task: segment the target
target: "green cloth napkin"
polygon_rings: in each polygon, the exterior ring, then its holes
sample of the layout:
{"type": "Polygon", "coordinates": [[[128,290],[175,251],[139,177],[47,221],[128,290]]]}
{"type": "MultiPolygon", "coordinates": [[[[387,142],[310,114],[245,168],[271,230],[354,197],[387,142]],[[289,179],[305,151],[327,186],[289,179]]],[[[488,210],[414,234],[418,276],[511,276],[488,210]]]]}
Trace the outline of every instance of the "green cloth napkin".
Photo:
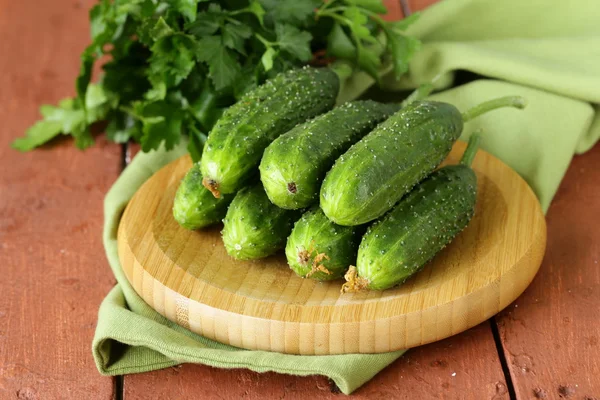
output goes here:
{"type": "MultiPolygon", "coordinates": [[[[599,107],[589,103],[600,103],[600,68],[600,3],[584,0],[446,0],[426,10],[410,32],[421,38],[424,44],[412,63],[407,78],[398,83],[388,79],[385,88],[392,90],[410,88],[439,76],[438,86],[442,88],[452,85],[455,70],[462,69],[500,80],[480,80],[436,94],[432,98],[450,102],[463,110],[489,98],[506,95],[523,95],[530,103],[525,111],[509,109],[498,110],[466,123],[464,139],[476,128],[484,128],[483,148],[500,158],[523,176],[535,191],[546,210],[574,153],[588,150],[600,137],[599,107]]],[[[297,375],[324,375],[330,377],[345,394],[350,393],[404,353],[403,351],[374,355],[304,356],[238,349],[203,338],[172,323],[151,309],[128,284],[118,260],[116,234],[120,217],[128,201],[143,182],[162,166],[185,153],[185,144],[172,151],[159,151],[138,155],[107,194],[105,204],[104,244],[109,262],[118,283],[101,304],[92,352],[101,374],[115,375],[148,371],[188,362],[227,368],[246,368],[256,371],[273,371],[297,375]]],[[[365,74],[357,74],[344,84],[341,100],[356,98],[374,83],[365,74]]]]}

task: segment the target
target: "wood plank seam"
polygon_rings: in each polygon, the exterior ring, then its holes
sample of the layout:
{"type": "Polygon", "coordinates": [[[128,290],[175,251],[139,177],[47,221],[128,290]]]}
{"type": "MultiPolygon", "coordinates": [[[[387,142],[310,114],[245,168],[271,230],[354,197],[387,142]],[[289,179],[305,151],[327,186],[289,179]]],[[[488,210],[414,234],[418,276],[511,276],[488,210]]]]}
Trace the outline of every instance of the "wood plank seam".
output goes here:
{"type": "Polygon", "coordinates": [[[398,0],[400,4],[400,6],[405,17],[407,17],[411,15],[412,13],[408,0],[398,0]]]}
{"type": "MultiPolygon", "coordinates": [[[[130,150],[130,143],[123,143],[121,146],[120,172],[122,173],[126,167],[130,164],[132,158],[130,150]]],[[[124,396],[124,385],[125,375],[118,375],[114,377],[114,400],[123,400],[124,396]]]]}
{"type": "Polygon", "coordinates": [[[506,357],[504,352],[504,348],[501,340],[495,316],[489,320],[492,333],[498,355],[499,360],[501,365],[509,395],[511,400],[517,400],[516,392],[506,357]]]}

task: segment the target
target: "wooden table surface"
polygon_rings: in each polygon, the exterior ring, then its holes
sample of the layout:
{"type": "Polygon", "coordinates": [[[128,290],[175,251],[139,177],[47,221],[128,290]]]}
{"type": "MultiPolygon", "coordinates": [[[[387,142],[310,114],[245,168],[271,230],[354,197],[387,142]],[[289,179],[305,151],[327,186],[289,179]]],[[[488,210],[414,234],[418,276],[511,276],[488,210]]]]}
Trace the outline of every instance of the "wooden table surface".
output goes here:
{"type": "MultiPolygon", "coordinates": [[[[9,143],[38,118],[38,106],[73,94],[80,54],[88,40],[87,10],[95,3],[91,0],[0,0],[0,226],[0,399],[172,399],[213,398],[233,399],[308,398],[341,398],[334,387],[325,377],[296,377],[271,373],[259,374],[244,370],[223,370],[197,365],[187,365],[149,373],[112,378],[101,376],[95,368],[90,350],[99,304],[115,282],[106,261],[101,241],[103,195],[121,172],[133,149],[109,143],[100,135],[97,145],[83,153],[75,149],[71,140],[59,140],[51,146],[24,155],[9,148],[9,143]]],[[[600,185],[600,144],[588,153],[575,157],[547,215],[548,246],[543,265],[531,286],[516,302],[495,318],[452,338],[412,350],[354,393],[355,398],[442,399],[600,399],[600,185]]],[[[416,11],[435,1],[393,1],[387,1],[392,16],[402,15],[402,5],[416,11]]]]}

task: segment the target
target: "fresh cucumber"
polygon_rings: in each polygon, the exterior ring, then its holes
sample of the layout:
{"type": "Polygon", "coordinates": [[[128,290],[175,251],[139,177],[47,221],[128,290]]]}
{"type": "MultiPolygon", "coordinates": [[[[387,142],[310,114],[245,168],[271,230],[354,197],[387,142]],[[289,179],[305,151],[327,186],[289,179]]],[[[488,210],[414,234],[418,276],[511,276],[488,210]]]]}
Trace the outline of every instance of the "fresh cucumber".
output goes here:
{"type": "Polygon", "coordinates": [[[522,97],[504,97],[483,103],[461,114],[457,108],[447,103],[431,101],[417,101],[410,104],[383,122],[340,157],[326,176],[321,187],[320,196],[320,205],[327,217],[337,224],[350,226],[363,224],[378,218],[391,208],[420,181],[428,175],[443,161],[462,132],[464,122],[488,111],[502,107],[511,107],[522,108],[526,105],[522,97]]]}
{"type": "Polygon", "coordinates": [[[272,202],[282,208],[291,209],[305,208],[318,201],[320,184],[325,174],[337,157],[347,150],[350,146],[381,122],[398,110],[401,106],[394,104],[384,104],[366,100],[346,103],[308,122],[298,125],[276,139],[266,148],[260,164],[260,175],[267,194],[272,202]]]}
{"type": "Polygon", "coordinates": [[[479,135],[473,133],[460,164],[444,167],[434,172],[417,186],[395,207],[381,219],[370,226],[361,241],[358,252],[356,267],[351,267],[346,275],[346,281],[341,292],[365,289],[384,290],[402,283],[417,271],[449,243],[466,227],[474,214],[477,194],[477,176],[470,166],[477,150],[479,135]]]}
{"type": "Polygon", "coordinates": [[[336,159],[352,145],[381,122],[410,102],[425,98],[434,87],[430,84],[419,86],[401,105],[379,103],[372,101],[356,101],[344,104],[306,123],[299,125],[276,139],[266,148],[260,164],[260,175],[267,194],[272,202],[282,208],[291,209],[304,208],[318,202],[320,186],[325,174],[331,167],[336,159]]]}
{"type": "Polygon", "coordinates": [[[324,281],[342,278],[350,265],[355,263],[360,237],[364,230],[360,227],[346,227],[334,224],[326,217],[320,208],[315,207],[304,214],[295,224],[291,234],[288,239],[285,251],[288,263],[292,270],[301,277],[324,281]]]}
{"type": "Polygon", "coordinates": [[[179,186],[175,196],[173,208],[173,215],[176,221],[184,228],[192,230],[199,229],[220,222],[225,216],[227,209],[233,198],[233,195],[226,195],[219,198],[215,198],[210,191],[205,188],[202,184],[202,175],[200,169],[200,165],[196,163],[190,169],[182,180],[179,186]]]}
{"type": "Polygon", "coordinates": [[[204,184],[217,198],[222,193],[233,193],[245,186],[256,171],[264,150],[273,140],[296,125],[331,109],[334,105],[339,88],[339,80],[335,72],[327,68],[314,68],[307,67],[281,73],[245,95],[235,104],[227,110],[217,122],[209,135],[205,145],[201,163],[204,184]]]}
{"type": "Polygon", "coordinates": [[[222,231],[222,236],[225,247],[229,255],[237,259],[246,260],[262,258],[270,255],[285,246],[285,240],[292,230],[294,222],[300,215],[298,211],[281,209],[270,202],[261,184],[259,183],[241,190],[236,194],[228,209],[224,221],[224,227],[222,231]]]}

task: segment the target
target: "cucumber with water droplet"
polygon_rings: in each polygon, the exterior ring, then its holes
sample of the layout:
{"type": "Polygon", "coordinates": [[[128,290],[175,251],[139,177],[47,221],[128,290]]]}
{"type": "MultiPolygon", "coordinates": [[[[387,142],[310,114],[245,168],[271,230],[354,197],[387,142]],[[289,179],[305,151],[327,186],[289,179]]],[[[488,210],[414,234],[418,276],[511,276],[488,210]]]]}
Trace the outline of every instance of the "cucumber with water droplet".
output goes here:
{"type": "Polygon", "coordinates": [[[430,83],[421,86],[401,104],[384,104],[371,101],[357,101],[346,103],[306,123],[299,125],[277,138],[266,148],[259,167],[261,180],[271,201],[280,207],[290,209],[304,208],[318,202],[320,186],[325,174],[331,167],[337,158],[378,124],[410,102],[424,98],[434,89],[430,83]]]}
{"type": "Polygon", "coordinates": [[[320,208],[315,207],[303,214],[301,218],[296,222],[287,242],[285,251],[288,263],[292,270],[301,277],[324,281],[342,278],[350,265],[355,263],[358,246],[361,235],[365,230],[360,227],[347,227],[334,224],[326,217],[320,208]]]}
{"type": "Polygon", "coordinates": [[[398,110],[401,106],[394,104],[384,104],[366,100],[346,103],[303,124],[298,125],[276,139],[266,148],[260,164],[260,176],[267,194],[272,202],[282,208],[293,209],[305,208],[318,201],[318,195],[321,181],[333,162],[354,143],[381,122],[398,110]]]}
{"type": "Polygon", "coordinates": [[[222,194],[233,193],[247,185],[249,180],[257,171],[257,167],[265,149],[275,138],[299,124],[333,108],[339,88],[339,79],[335,72],[327,68],[306,68],[296,69],[279,74],[262,85],[246,94],[235,104],[228,108],[212,129],[205,144],[201,164],[204,184],[217,198],[222,194]]]}
{"type": "Polygon", "coordinates": [[[199,164],[194,164],[186,174],[182,180],[177,190],[174,201],[173,210],[173,215],[175,219],[182,227],[192,230],[203,228],[220,222],[224,217],[227,211],[227,208],[233,199],[233,195],[226,195],[219,198],[215,198],[210,191],[205,188],[202,183],[203,178],[201,173],[199,164]]]}
{"type": "Polygon", "coordinates": [[[478,148],[479,134],[472,134],[460,164],[444,167],[434,172],[417,186],[388,213],[382,218],[370,226],[361,241],[358,251],[356,267],[351,267],[345,277],[347,281],[342,288],[342,292],[365,289],[384,290],[402,283],[419,270],[432,258],[449,243],[467,226],[475,211],[477,192],[477,176],[470,166],[478,148]]]}
{"type": "Polygon", "coordinates": [[[405,107],[380,124],[339,158],[324,179],[320,193],[320,205],[327,217],[337,224],[350,226],[363,224],[376,219],[392,208],[415,185],[429,174],[443,161],[462,132],[464,122],[491,110],[503,107],[524,108],[525,100],[520,97],[503,97],[483,103],[461,114],[457,108],[450,104],[433,101],[416,101],[405,107]]]}
{"type": "Polygon", "coordinates": [[[285,246],[286,239],[292,230],[294,222],[302,215],[298,211],[281,209],[270,202],[261,184],[259,183],[243,189],[236,194],[228,209],[223,221],[224,225],[222,236],[228,254],[236,259],[245,260],[257,259],[269,256],[285,246]]]}

